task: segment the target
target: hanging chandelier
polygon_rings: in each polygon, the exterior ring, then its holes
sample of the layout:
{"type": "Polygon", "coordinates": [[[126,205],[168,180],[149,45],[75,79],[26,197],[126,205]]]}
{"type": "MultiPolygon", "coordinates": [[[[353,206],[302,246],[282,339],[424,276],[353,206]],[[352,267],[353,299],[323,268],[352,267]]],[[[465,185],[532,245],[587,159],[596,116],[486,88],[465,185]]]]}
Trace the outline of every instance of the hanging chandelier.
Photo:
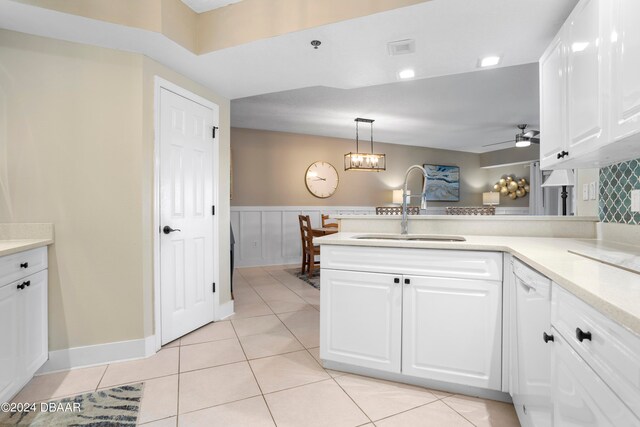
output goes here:
{"type": "Polygon", "coordinates": [[[373,148],[373,125],[374,119],[356,118],[356,153],[351,152],[344,155],[344,170],[367,171],[373,171],[377,172],[386,170],[386,158],[385,154],[375,154],[373,148]],[[371,153],[361,153],[359,150],[359,123],[370,123],[370,129],[371,153]]]}

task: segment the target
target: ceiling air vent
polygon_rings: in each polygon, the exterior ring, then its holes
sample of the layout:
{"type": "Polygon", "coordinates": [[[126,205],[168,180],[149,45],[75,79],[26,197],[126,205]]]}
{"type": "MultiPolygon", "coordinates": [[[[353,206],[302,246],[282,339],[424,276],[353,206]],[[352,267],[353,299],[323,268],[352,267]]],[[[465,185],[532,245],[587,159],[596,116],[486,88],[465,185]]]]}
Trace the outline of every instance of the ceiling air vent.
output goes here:
{"type": "Polygon", "coordinates": [[[388,43],[388,50],[390,56],[394,56],[413,53],[415,52],[415,40],[409,39],[404,40],[394,41],[388,43]]]}

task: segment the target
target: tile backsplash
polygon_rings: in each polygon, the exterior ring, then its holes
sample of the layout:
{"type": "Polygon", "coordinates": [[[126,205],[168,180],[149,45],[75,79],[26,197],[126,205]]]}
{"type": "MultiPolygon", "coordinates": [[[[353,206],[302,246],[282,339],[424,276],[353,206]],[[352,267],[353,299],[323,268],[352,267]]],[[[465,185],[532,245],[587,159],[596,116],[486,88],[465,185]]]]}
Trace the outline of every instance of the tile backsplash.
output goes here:
{"type": "Polygon", "coordinates": [[[634,189],[640,189],[640,159],[635,159],[605,167],[600,169],[599,176],[599,215],[602,222],[640,225],[640,213],[635,213],[630,211],[631,203],[630,191],[634,189]]]}

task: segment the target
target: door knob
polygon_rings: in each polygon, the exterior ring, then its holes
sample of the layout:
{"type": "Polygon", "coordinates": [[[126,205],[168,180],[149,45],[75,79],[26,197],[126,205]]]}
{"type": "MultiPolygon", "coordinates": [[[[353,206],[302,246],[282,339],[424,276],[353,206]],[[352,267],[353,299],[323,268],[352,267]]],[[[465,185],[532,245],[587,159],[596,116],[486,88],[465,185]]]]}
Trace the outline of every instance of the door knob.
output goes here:
{"type": "Polygon", "coordinates": [[[170,233],[178,231],[179,232],[182,230],[178,229],[172,229],[170,226],[166,225],[168,226],[164,226],[163,229],[164,234],[170,234],[170,233]]]}

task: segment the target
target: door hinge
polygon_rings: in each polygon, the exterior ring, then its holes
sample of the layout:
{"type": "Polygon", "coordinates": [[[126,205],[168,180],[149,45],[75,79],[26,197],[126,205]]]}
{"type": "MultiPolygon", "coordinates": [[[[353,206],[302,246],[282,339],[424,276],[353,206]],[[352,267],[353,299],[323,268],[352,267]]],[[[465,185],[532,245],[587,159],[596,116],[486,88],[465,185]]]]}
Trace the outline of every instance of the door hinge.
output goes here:
{"type": "Polygon", "coordinates": [[[212,292],[215,293],[216,291],[216,286],[215,281],[212,285],[212,292]]]}
{"type": "Polygon", "coordinates": [[[212,205],[212,215],[215,215],[215,205],[212,205]]]}
{"type": "Polygon", "coordinates": [[[216,131],[218,128],[217,126],[213,126],[212,131],[212,138],[215,139],[216,137],[216,131]]]}

